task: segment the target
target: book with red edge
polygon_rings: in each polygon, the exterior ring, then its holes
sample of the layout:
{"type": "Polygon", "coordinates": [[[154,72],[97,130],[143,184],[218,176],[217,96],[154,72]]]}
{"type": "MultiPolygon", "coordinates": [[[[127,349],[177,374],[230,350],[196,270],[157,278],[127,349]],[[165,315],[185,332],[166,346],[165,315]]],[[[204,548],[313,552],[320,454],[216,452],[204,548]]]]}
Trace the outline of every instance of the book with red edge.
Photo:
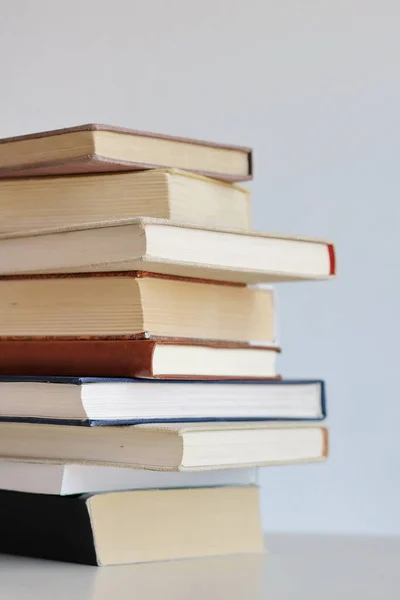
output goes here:
{"type": "Polygon", "coordinates": [[[179,223],[163,219],[137,218],[124,221],[104,223],[100,226],[43,230],[0,235],[0,275],[9,275],[119,271],[147,271],[166,275],[250,284],[292,281],[329,279],[335,275],[336,263],[334,247],[330,242],[312,238],[256,232],[248,233],[236,230],[214,229],[179,223]]]}

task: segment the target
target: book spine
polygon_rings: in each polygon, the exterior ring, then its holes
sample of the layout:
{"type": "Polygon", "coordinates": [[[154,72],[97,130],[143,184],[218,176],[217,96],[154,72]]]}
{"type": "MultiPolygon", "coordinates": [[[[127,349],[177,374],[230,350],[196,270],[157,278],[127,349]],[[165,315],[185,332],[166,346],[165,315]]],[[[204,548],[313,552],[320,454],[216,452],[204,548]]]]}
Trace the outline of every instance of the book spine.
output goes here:
{"type": "Polygon", "coordinates": [[[152,377],[152,357],[156,343],[149,341],[140,341],[140,350],[136,345],[133,349],[128,341],[100,341],[90,340],[86,341],[50,340],[1,340],[0,345],[0,373],[6,375],[19,375],[40,376],[46,371],[46,375],[61,376],[65,377],[89,374],[93,377],[107,377],[111,378],[132,377],[152,377]]]}
{"type": "MultiPolygon", "coordinates": [[[[250,346],[244,343],[231,343],[193,339],[174,338],[155,340],[105,340],[77,338],[71,339],[50,339],[45,337],[25,339],[18,338],[8,339],[2,337],[0,341],[0,375],[17,376],[40,376],[44,373],[48,376],[76,377],[83,376],[115,378],[154,378],[153,371],[153,354],[157,343],[167,344],[198,345],[210,347],[256,349],[260,346],[250,346]]],[[[170,377],[161,377],[165,379],[193,379],[193,375],[181,377],[177,374],[170,377]]],[[[262,349],[280,352],[279,348],[262,347],[262,349]]],[[[229,377],[220,379],[233,379],[229,377]]]]}
{"type": "Polygon", "coordinates": [[[0,491],[0,552],[6,554],[12,554],[44,559],[63,561],[94,566],[98,564],[90,519],[85,499],[81,497],[63,497],[50,495],[25,493],[6,491],[0,491]]]}

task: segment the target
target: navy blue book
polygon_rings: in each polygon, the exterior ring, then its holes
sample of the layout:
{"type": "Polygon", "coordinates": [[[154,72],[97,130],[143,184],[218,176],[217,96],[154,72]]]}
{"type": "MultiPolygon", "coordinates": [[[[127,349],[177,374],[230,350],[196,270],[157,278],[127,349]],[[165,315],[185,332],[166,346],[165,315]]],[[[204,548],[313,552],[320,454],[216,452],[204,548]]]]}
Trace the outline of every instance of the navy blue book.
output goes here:
{"type": "Polygon", "coordinates": [[[171,380],[118,379],[73,377],[20,377],[0,376],[0,421],[12,421],[93,426],[169,422],[280,420],[323,420],[326,415],[324,382],[319,380],[201,380],[197,381],[171,380]]]}

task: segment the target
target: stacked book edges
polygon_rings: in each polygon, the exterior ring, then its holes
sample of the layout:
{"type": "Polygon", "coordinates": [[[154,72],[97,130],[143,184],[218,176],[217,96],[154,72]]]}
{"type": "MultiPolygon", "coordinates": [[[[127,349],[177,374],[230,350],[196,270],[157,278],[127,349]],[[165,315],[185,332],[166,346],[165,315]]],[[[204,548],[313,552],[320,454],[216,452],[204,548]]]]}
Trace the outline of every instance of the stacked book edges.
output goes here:
{"type": "Polygon", "coordinates": [[[93,565],[111,565],[226,554],[261,553],[263,548],[258,467],[323,462],[328,454],[328,430],[321,423],[326,417],[325,383],[318,378],[292,379],[282,376],[278,363],[280,351],[275,283],[332,279],[336,272],[335,248],[326,240],[253,231],[250,190],[237,184],[253,177],[253,160],[250,148],[181,138],[101,125],[85,125],[0,140],[0,511],[0,552],[93,565]]]}

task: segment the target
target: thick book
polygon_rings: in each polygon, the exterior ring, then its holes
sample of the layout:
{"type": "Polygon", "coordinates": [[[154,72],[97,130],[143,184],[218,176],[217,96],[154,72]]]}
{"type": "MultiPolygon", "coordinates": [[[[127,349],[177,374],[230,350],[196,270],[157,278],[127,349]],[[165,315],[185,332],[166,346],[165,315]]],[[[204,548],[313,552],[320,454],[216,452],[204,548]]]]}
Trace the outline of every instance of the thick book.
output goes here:
{"type": "Polygon", "coordinates": [[[48,230],[40,232],[27,232],[23,235],[4,234],[0,236],[0,274],[5,275],[39,273],[63,273],[141,270],[169,275],[244,283],[252,283],[331,278],[336,272],[334,245],[326,241],[288,236],[201,228],[166,220],[143,218],[116,223],[111,222],[99,227],[83,227],[79,229],[48,230]]]}
{"type": "Polygon", "coordinates": [[[141,217],[152,217],[169,219],[209,227],[240,229],[247,231],[251,228],[250,191],[240,186],[174,169],[164,169],[139,172],[73,176],[0,179],[0,233],[29,231],[67,226],[71,227],[141,217]]]}
{"type": "Polygon", "coordinates": [[[18,337],[45,336],[55,337],[130,338],[137,339],[194,338],[240,342],[252,342],[270,345],[275,343],[275,322],[274,295],[272,289],[261,289],[223,283],[180,279],[140,272],[127,272],[11,279],[0,279],[0,336],[18,337]]]}
{"type": "Polygon", "coordinates": [[[0,459],[41,462],[58,462],[62,461],[79,464],[96,464],[131,467],[143,469],[173,471],[193,471],[314,462],[324,461],[328,454],[328,432],[326,428],[309,424],[274,422],[165,423],[129,426],[87,427],[30,423],[0,422],[0,459]]]}
{"type": "Polygon", "coordinates": [[[193,472],[171,472],[115,467],[81,465],[65,463],[46,463],[10,461],[0,460],[0,489],[28,493],[60,495],[71,495],[114,491],[175,488],[255,485],[257,481],[257,469],[253,468],[231,469],[193,472]]]}
{"type": "Polygon", "coordinates": [[[230,145],[139,131],[120,127],[98,124],[88,124],[80,126],[0,139],[0,177],[12,177],[122,171],[135,171],[163,167],[173,167],[195,172],[227,181],[244,181],[252,178],[252,150],[246,147],[230,145]]]}
{"type": "Polygon", "coordinates": [[[198,339],[186,340],[139,340],[123,339],[119,340],[67,339],[4,339],[0,340],[0,375],[10,375],[41,376],[44,372],[48,376],[78,377],[88,373],[91,377],[165,379],[204,379],[211,378],[235,380],[277,378],[277,358],[280,348],[217,341],[210,343],[198,339]]]}
{"type": "Polygon", "coordinates": [[[263,552],[263,539],[260,515],[259,490],[256,486],[223,487],[152,490],[144,490],[65,497],[0,491],[0,552],[4,553],[97,566],[124,564],[218,555],[263,552]]]}
{"type": "Polygon", "coordinates": [[[133,424],[146,422],[254,420],[322,420],[326,416],[324,382],[315,380],[253,380],[247,381],[209,380],[167,380],[76,378],[12,377],[0,376],[0,420],[87,425],[133,424]]]}

